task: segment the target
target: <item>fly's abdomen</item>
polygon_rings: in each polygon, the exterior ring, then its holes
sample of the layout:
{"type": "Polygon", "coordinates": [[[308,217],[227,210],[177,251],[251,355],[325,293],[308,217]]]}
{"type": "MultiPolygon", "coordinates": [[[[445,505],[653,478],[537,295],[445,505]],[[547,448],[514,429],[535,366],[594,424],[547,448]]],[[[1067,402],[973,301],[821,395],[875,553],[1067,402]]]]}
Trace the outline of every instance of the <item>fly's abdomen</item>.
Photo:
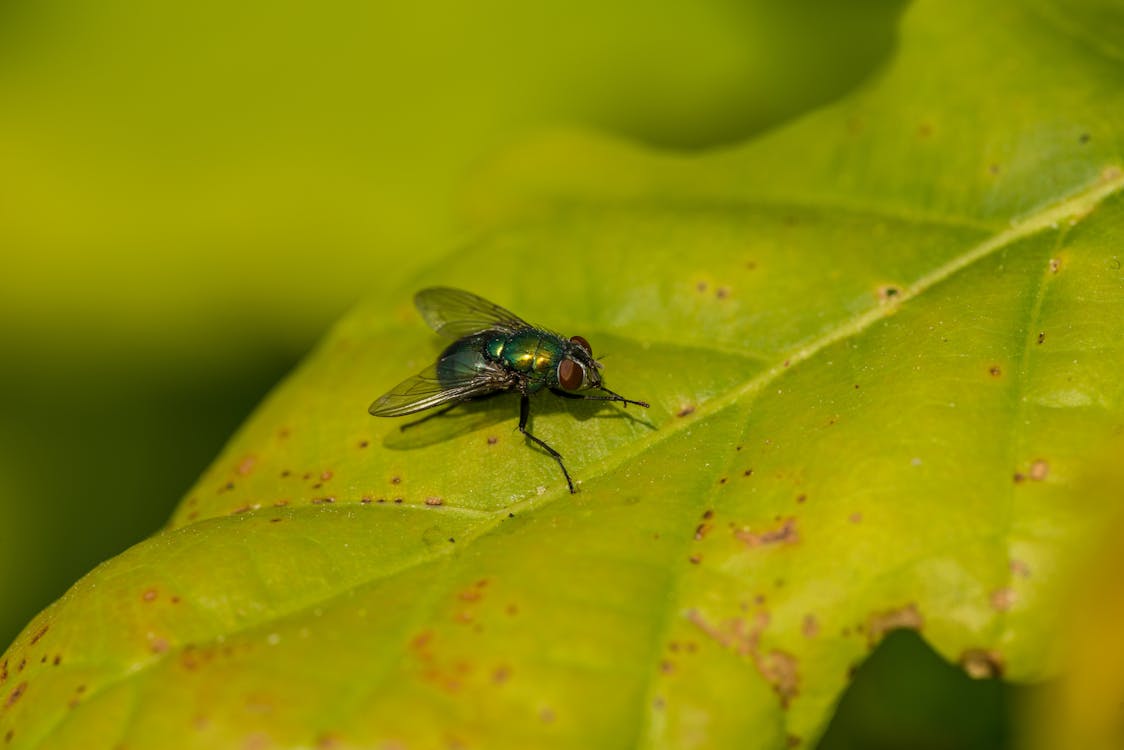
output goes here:
{"type": "Polygon", "coordinates": [[[452,343],[443,351],[436,363],[436,373],[439,382],[445,387],[464,382],[466,378],[475,375],[481,375],[494,371],[495,366],[486,355],[490,337],[479,335],[462,338],[452,343]]]}

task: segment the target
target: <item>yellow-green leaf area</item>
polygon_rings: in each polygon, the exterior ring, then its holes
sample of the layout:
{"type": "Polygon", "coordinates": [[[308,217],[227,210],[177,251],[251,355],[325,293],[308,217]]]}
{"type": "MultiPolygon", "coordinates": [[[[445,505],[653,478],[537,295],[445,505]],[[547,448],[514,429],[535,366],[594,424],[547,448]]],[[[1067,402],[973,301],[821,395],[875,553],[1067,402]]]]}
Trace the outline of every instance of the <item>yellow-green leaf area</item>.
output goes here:
{"type": "Polygon", "coordinates": [[[0,725],[14,747],[87,747],[90,736],[134,746],[581,748],[793,747],[814,745],[853,669],[889,630],[911,628],[972,675],[1032,680],[1048,677],[1067,576],[1116,507],[1078,488],[1089,463],[1124,426],[1124,272],[1122,268],[1121,71],[1111,43],[1082,44],[1037,4],[916,3],[903,21],[898,56],[878,78],[839,103],[735,150],[687,161],[582,137],[552,138],[501,161],[473,198],[481,232],[405,287],[378,291],[335,327],[303,365],[267,399],[184,500],[165,531],[93,572],[27,628],[5,657],[0,725]],[[442,346],[410,306],[413,291],[437,283],[466,287],[552,330],[585,336],[604,359],[607,386],[652,405],[647,411],[535,397],[531,430],[562,453],[581,490],[570,495],[555,463],[516,433],[517,400],[505,395],[407,431],[365,412],[373,398],[430,362],[442,346]]]}

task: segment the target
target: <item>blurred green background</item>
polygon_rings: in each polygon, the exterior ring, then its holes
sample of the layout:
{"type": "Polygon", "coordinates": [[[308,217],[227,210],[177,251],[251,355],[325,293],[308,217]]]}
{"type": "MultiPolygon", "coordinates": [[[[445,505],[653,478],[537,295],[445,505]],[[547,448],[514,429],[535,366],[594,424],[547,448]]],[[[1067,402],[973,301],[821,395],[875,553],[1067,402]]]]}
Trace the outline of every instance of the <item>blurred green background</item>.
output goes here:
{"type": "MultiPolygon", "coordinates": [[[[895,24],[906,3],[899,0],[649,3],[538,5],[496,0],[473,3],[200,3],[178,6],[113,0],[57,0],[30,4],[0,3],[0,386],[0,642],[9,643],[26,621],[87,570],[155,531],[232,431],[332,322],[362,296],[408,290],[410,277],[473,235],[458,209],[478,167],[513,144],[549,129],[578,127],[604,131],[654,148],[696,152],[749,138],[844,94],[870,76],[893,51],[895,24]]],[[[970,681],[908,634],[889,638],[856,679],[824,747],[1000,747],[1009,744],[1010,688],[970,681]]]]}

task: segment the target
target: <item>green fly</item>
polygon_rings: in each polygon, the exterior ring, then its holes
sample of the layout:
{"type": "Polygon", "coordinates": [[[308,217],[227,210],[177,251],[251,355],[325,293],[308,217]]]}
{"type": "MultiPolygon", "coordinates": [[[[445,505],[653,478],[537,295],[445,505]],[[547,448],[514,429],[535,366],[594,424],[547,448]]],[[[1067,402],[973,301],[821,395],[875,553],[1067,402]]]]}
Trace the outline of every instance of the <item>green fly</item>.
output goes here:
{"type": "MultiPolygon", "coordinates": [[[[436,416],[464,402],[516,390],[520,395],[519,431],[556,460],[573,494],[576,490],[559,453],[527,430],[531,395],[544,389],[564,398],[618,402],[649,408],[649,403],[627,399],[604,387],[600,373],[602,366],[593,356],[589,342],[579,335],[568,338],[528,323],[507,310],[466,291],[442,286],[422,290],[415,295],[415,304],[428,325],[441,335],[453,339],[432,365],[390,390],[371,404],[369,414],[382,417],[400,417],[443,405],[447,408],[430,416],[436,416]],[[605,396],[581,393],[590,389],[600,390],[605,396]]],[[[427,417],[402,426],[402,430],[424,421],[427,417]]]]}

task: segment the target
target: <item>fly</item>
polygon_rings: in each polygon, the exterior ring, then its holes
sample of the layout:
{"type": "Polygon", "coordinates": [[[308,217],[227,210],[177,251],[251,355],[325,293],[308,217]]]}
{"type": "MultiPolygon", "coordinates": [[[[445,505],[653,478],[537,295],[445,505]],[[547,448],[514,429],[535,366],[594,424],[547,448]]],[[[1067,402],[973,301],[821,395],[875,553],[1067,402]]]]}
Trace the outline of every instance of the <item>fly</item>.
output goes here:
{"type": "MultiPolygon", "coordinates": [[[[415,295],[415,303],[423,318],[438,334],[453,339],[433,364],[390,390],[371,404],[369,414],[382,417],[404,416],[440,406],[446,408],[429,416],[437,416],[461,403],[511,391],[520,393],[519,431],[556,460],[566,480],[571,494],[577,491],[559,453],[527,430],[531,394],[546,389],[563,398],[617,402],[649,408],[649,403],[625,398],[603,386],[600,372],[602,365],[593,358],[590,343],[581,336],[565,337],[530,324],[505,309],[466,291],[445,287],[423,289],[415,295]],[[594,388],[606,395],[581,393],[594,388]]],[[[430,417],[403,425],[403,429],[430,417]]]]}

